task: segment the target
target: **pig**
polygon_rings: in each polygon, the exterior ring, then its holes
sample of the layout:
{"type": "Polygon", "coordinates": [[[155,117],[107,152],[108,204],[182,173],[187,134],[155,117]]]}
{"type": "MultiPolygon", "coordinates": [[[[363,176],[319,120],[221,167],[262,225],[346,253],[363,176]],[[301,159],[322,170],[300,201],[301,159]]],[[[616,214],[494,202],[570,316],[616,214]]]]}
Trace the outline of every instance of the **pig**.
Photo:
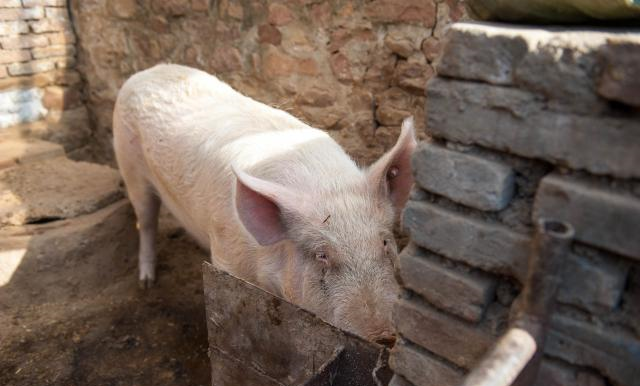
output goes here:
{"type": "Polygon", "coordinates": [[[156,261],[155,239],[160,205],[164,204],[201,246],[209,250],[212,264],[314,313],[331,324],[373,341],[384,342],[394,338],[390,309],[400,290],[393,275],[397,250],[392,228],[408,197],[413,181],[409,160],[416,145],[413,118],[405,118],[397,144],[367,169],[360,168],[326,132],[309,126],[286,112],[266,105],[242,95],[223,82],[203,71],[179,65],[162,64],[136,74],[126,81],[118,94],[113,117],[113,131],[115,155],[137,218],[139,233],[139,279],[144,287],[154,282],[156,261]]]}

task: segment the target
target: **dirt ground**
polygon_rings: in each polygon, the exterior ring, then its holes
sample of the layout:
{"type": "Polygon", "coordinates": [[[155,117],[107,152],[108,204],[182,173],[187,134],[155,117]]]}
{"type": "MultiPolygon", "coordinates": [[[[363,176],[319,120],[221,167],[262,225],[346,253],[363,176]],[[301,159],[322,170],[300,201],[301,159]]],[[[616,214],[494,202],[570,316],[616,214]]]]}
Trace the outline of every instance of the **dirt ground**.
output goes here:
{"type": "Polygon", "coordinates": [[[171,219],[163,216],[158,244],[158,281],[153,289],[143,290],[138,288],[135,256],[125,256],[112,268],[106,265],[98,269],[105,280],[95,280],[94,267],[83,264],[60,271],[30,268],[38,265],[23,264],[30,272],[21,272],[21,277],[28,277],[34,281],[33,289],[17,280],[0,288],[0,320],[0,385],[9,386],[48,385],[91,385],[95,386],[140,385],[211,385],[202,286],[201,263],[207,256],[171,219]],[[12,299],[19,299],[19,305],[6,306],[12,299]],[[38,283],[49,283],[44,291],[38,289],[38,283]]]}

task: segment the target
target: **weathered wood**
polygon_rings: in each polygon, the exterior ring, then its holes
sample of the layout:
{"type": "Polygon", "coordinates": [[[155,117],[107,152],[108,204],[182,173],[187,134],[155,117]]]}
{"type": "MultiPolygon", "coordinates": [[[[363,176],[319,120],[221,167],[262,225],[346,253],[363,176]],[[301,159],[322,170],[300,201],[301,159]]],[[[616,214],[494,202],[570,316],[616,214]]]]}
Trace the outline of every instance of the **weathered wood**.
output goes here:
{"type": "Polygon", "coordinates": [[[386,366],[387,351],[384,347],[364,340],[330,325],[311,313],[238,278],[218,270],[208,263],[203,263],[203,269],[206,310],[209,339],[209,349],[212,367],[212,384],[216,386],[287,385],[379,386],[387,384],[391,375],[386,366]]]}

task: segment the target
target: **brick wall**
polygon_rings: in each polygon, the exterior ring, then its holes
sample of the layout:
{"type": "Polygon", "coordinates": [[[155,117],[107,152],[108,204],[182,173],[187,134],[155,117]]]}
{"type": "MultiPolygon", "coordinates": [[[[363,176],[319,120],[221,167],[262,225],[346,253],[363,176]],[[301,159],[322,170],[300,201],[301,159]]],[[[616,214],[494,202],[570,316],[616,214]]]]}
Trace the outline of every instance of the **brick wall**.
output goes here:
{"type": "Polygon", "coordinates": [[[325,129],[359,161],[367,163],[375,159],[396,140],[402,118],[413,113],[423,127],[424,84],[434,73],[431,63],[439,52],[443,28],[452,21],[463,18],[464,9],[460,0],[280,0],[222,1],[195,0],[71,0],[75,24],[79,38],[79,67],[88,80],[89,108],[96,121],[95,134],[110,158],[111,115],[118,89],[130,75],[161,62],[182,63],[217,75],[243,93],[286,110],[317,127],[325,129]]]}
{"type": "Polygon", "coordinates": [[[577,232],[566,266],[549,337],[544,350],[546,355],[537,385],[637,385],[640,374],[640,132],[640,33],[579,30],[557,31],[499,25],[458,23],[448,32],[437,74],[426,87],[426,127],[433,140],[421,143],[412,161],[418,186],[404,212],[404,224],[412,239],[399,258],[399,275],[406,293],[395,309],[395,322],[402,338],[393,351],[391,362],[397,373],[393,385],[444,386],[457,384],[507,327],[526,273],[533,218],[551,217],[572,223],[577,232]]]}
{"type": "Polygon", "coordinates": [[[0,4],[0,135],[4,137],[11,136],[28,136],[44,138],[63,144],[67,150],[77,155],[86,144],[90,133],[88,126],[88,116],[82,100],[82,84],[80,74],[74,70],[76,62],[75,38],[65,0],[3,0],[0,4]]]}

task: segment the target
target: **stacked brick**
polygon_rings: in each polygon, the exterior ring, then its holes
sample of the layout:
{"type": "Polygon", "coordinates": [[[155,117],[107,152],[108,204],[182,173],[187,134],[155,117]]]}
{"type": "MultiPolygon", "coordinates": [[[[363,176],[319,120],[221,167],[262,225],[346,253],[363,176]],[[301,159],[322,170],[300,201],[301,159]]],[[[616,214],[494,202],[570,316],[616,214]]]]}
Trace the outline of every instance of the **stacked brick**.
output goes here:
{"type": "Polygon", "coordinates": [[[134,73],[162,62],[185,64],[215,74],[243,93],[292,113],[315,127],[325,129],[361,163],[370,163],[392,145],[397,137],[401,120],[411,114],[416,116],[418,126],[423,127],[424,86],[434,72],[431,64],[440,51],[443,30],[450,22],[464,18],[463,0],[332,0],[328,1],[274,0],[239,1],[223,0],[109,0],[89,1],[73,0],[74,25],[79,33],[79,65],[88,82],[88,106],[96,117],[95,137],[108,149],[110,145],[111,117],[117,92],[124,81],[134,73]]]}
{"type": "Polygon", "coordinates": [[[507,328],[526,274],[533,218],[550,217],[571,223],[577,231],[570,256],[566,256],[565,268],[537,385],[637,385],[640,374],[640,171],[640,66],[631,59],[640,57],[640,33],[608,31],[552,30],[485,24],[458,23],[447,32],[443,54],[437,66],[437,74],[426,87],[426,124],[433,141],[421,143],[412,161],[417,186],[405,210],[403,222],[412,240],[399,257],[399,275],[406,292],[393,313],[400,337],[390,359],[396,374],[393,385],[440,386],[456,385],[507,328]]]}
{"type": "Polygon", "coordinates": [[[76,150],[85,145],[89,133],[87,111],[82,102],[81,83],[80,74],[73,69],[76,63],[75,38],[65,0],[3,0],[0,4],[0,136],[5,137],[30,136],[48,139],[63,144],[68,152],[76,150]]]}

